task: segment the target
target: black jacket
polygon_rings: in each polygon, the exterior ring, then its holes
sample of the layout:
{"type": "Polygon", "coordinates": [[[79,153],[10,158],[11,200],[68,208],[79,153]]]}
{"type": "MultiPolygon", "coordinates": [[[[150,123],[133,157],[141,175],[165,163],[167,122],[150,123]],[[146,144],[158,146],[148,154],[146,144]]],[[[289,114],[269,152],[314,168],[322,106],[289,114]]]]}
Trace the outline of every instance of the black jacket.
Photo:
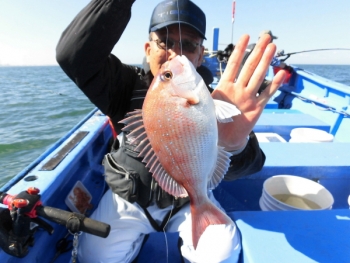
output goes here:
{"type": "MultiPolygon", "coordinates": [[[[57,61],[63,70],[76,84],[84,93],[102,112],[110,117],[118,132],[121,127],[118,123],[128,111],[142,108],[143,101],[153,77],[150,72],[146,73],[142,68],[124,64],[115,56],[111,52],[114,46],[118,41],[127,25],[131,15],[131,6],[135,0],[94,0],[89,3],[75,18],[63,33],[57,46],[57,61]]],[[[231,166],[224,179],[231,180],[257,172],[262,168],[266,157],[261,150],[255,136],[252,131],[248,144],[243,152],[231,158],[231,166]]]]}

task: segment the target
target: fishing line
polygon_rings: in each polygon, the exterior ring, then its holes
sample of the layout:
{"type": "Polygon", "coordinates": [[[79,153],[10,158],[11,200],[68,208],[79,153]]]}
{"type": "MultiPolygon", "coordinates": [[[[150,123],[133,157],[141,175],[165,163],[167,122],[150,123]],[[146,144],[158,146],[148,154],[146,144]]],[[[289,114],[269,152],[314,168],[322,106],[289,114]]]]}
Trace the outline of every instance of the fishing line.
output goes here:
{"type": "Polygon", "coordinates": [[[181,56],[183,55],[182,48],[182,41],[181,34],[182,36],[180,22],[179,12],[180,14],[179,5],[178,1],[177,1],[178,17],[179,32],[179,36],[180,42],[179,41],[180,49],[181,56]]]}
{"type": "Polygon", "coordinates": [[[168,249],[169,251],[168,244],[165,228],[166,230],[166,227],[168,224],[171,218],[173,211],[173,210],[175,206],[174,202],[174,198],[173,197],[173,202],[172,207],[170,211],[170,213],[166,222],[163,228],[164,238],[165,236],[166,249],[166,253],[167,261],[168,263],[169,254],[168,249]]]}
{"type": "MultiPolygon", "coordinates": [[[[168,59],[168,43],[169,35],[168,26],[165,26],[166,32],[166,44],[165,42],[166,46],[165,48],[166,56],[166,62],[168,59]]],[[[162,19],[164,23],[165,21],[165,16],[162,16],[162,19]]],[[[158,38],[159,40],[159,37],[158,38]]],[[[158,47],[158,44],[157,45],[158,47]]]]}
{"type": "Polygon", "coordinates": [[[166,61],[168,61],[168,40],[169,36],[168,27],[166,26],[167,35],[166,36],[166,61]]]}
{"type": "MultiPolygon", "coordinates": [[[[177,0],[177,3],[178,18],[179,32],[179,37],[180,39],[179,44],[181,57],[183,55],[182,46],[182,41],[181,34],[182,36],[180,22],[179,12],[180,14],[179,8],[179,4],[177,0]]],[[[168,44],[169,34],[168,28],[167,26],[165,27],[167,32],[166,39],[166,60],[168,60],[168,51],[167,53],[168,48],[168,44]]],[[[172,47],[175,48],[175,47],[176,46],[172,47]]],[[[176,44],[175,42],[174,45],[176,44]]]]}

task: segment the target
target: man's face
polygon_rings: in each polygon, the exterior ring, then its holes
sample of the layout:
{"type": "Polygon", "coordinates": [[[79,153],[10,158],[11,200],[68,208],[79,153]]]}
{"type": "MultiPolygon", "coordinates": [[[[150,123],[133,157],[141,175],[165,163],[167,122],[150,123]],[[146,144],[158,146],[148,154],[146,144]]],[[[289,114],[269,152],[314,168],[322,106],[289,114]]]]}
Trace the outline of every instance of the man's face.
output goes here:
{"type": "Polygon", "coordinates": [[[202,39],[196,31],[190,27],[182,25],[180,29],[178,24],[172,25],[155,32],[152,32],[150,35],[151,40],[145,44],[145,51],[148,64],[149,63],[151,71],[154,76],[157,74],[163,63],[172,59],[178,55],[185,55],[192,63],[196,68],[200,66],[203,58],[204,47],[202,45],[202,39]],[[180,40],[182,43],[182,50],[179,44],[180,40]]]}

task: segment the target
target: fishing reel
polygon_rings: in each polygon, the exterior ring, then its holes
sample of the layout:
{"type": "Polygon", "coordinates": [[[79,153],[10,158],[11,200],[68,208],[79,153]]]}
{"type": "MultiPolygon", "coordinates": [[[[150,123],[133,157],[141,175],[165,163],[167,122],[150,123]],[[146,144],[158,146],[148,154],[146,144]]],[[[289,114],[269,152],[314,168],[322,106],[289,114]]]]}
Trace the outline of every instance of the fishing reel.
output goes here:
{"type": "Polygon", "coordinates": [[[231,55],[233,51],[235,46],[233,44],[229,44],[222,52],[221,50],[217,51],[216,55],[219,62],[222,62],[227,63],[229,58],[231,55]]]}
{"type": "Polygon", "coordinates": [[[226,48],[223,50],[213,51],[205,50],[205,54],[207,54],[209,58],[216,57],[219,63],[227,63],[229,58],[233,51],[235,46],[232,44],[228,44],[226,48]]]}
{"type": "Polygon", "coordinates": [[[211,76],[220,78],[222,75],[226,67],[228,61],[234,49],[234,45],[233,44],[229,44],[224,50],[211,51],[207,49],[205,49],[204,54],[205,54],[204,59],[202,65],[208,67],[211,72],[211,76]]]}
{"type": "Polygon", "coordinates": [[[54,228],[44,220],[39,217],[41,217],[59,224],[63,225],[72,233],[77,233],[81,231],[102,237],[108,237],[110,230],[110,225],[87,218],[83,214],[73,213],[59,209],[42,205],[39,194],[40,190],[34,187],[30,187],[25,191],[23,191],[16,195],[10,195],[4,192],[0,192],[0,203],[4,204],[8,208],[0,207],[0,246],[3,251],[10,255],[21,258],[27,255],[29,247],[34,246],[34,235],[39,228],[47,231],[50,235],[54,233],[54,228]]]}

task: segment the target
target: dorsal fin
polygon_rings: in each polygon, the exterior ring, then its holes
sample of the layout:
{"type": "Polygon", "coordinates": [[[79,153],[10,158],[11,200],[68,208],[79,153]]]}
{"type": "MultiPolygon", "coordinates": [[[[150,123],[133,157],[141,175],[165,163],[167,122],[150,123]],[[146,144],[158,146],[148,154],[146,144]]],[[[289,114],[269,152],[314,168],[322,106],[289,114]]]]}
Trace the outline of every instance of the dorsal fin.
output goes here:
{"type": "Polygon", "coordinates": [[[141,156],[145,156],[152,148],[152,147],[147,137],[146,139],[141,142],[135,149],[135,151],[140,153],[141,156]]]}
{"type": "MultiPolygon", "coordinates": [[[[132,121],[128,127],[129,130],[131,131],[141,126],[142,124],[143,126],[143,121],[141,117],[141,119],[137,119],[139,118],[134,116],[133,119],[133,123],[132,121]]],[[[122,131],[127,131],[124,126],[122,129],[122,131]]]]}
{"type": "Polygon", "coordinates": [[[224,150],[224,148],[218,146],[218,154],[215,168],[212,174],[211,178],[209,178],[208,183],[208,189],[213,189],[217,187],[217,186],[222,180],[224,176],[227,172],[230,165],[230,158],[232,154],[224,150]]]}
{"type": "Polygon", "coordinates": [[[139,155],[139,157],[144,157],[143,162],[147,163],[146,167],[150,169],[149,171],[151,172],[161,188],[170,194],[176,197],[184,197],[188,196],[188,194],[184,187],[180,185],[169,175],[167,173],[162,166],[159,161],[158,158],[154,152],[152,147],[149,147],[151,148],[144,151],[142,151],[139,155]]]}
{"type": "MultiPolygon", "coordinates": [[[[142,110],[139,109],[132,112],[127,113],[126,116],[128,118],[122,119],[124,120],[119,121],[119,123],[128,124],[130,124],[136,121],[142,120],[142,110]]],[[[132,126],[128,125],[121,130],[125,131],[129,131],[132,126]]],[[[142,123],[143,125],[143,122],[142,123]]]]}
{"type": "Polygon", "coordinates": [[[161,188],[170,194],[176,197],[184,197],[188,196],[188,194],[184,187],[180,186],[171,176],[169,176],[160,163],[150,143],[145,130],[142,118],[142,110],[135,110],[135,111],[128,113],[126,118],[120,121],[119,123],[123,123],[127,125],[121,130],[130,133],[126,136],[130,140],[130,144],[136,146],[135,150],[140,152],[138,157],[144,157],[142,161],[147,164],[145,165],[153,175],[156,180],[161,188]]]}

